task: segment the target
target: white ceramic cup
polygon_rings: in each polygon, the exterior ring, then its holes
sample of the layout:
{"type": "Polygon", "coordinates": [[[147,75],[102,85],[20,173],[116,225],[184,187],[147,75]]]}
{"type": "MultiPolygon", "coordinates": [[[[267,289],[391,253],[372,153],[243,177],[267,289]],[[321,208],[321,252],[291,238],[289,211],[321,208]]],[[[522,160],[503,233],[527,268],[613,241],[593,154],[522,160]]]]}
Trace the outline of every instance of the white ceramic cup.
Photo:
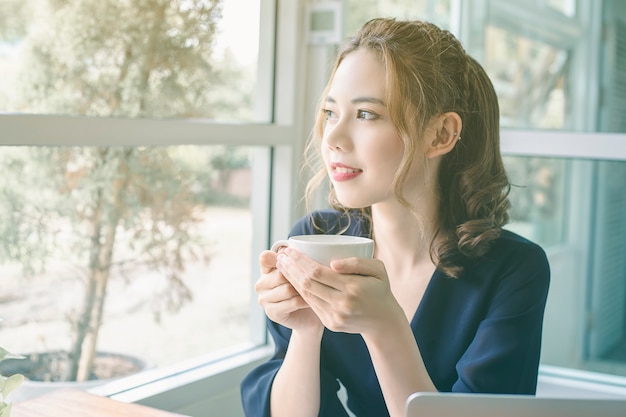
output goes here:
{"type": "Polygon", "coordinates": [[[271,250],[277,252],[284,247],[290,247],[298,250],[321,264],[329,266],[332,260],[341,259],[350,257],[369,258],[373,258],[374,246],[374,241],[368,238],[362,237],[343,235],[332,235],[317,234],[313,235],[305,235],[293,236],[286,240],[279,240],[272,245],[271,250]]]}

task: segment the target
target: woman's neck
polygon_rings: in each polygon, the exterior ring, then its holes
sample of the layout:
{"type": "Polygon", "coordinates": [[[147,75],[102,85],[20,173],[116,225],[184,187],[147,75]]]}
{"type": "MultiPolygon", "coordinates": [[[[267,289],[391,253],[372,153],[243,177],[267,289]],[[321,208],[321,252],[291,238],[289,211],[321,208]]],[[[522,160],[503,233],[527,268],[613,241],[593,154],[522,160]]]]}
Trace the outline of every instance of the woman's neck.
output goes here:
{"type": "Polygon", "coordinates": [[[376,256],[395,263],[401,261],[416,265],[430,260],[430,244],[434,234],[436,217],[433,209],[425,206],[420,207],[417,211],[418,215],[398,203],[394,204],[377,205],[372,207],[372,226],[373,236],[376,243],[376,256]]]}

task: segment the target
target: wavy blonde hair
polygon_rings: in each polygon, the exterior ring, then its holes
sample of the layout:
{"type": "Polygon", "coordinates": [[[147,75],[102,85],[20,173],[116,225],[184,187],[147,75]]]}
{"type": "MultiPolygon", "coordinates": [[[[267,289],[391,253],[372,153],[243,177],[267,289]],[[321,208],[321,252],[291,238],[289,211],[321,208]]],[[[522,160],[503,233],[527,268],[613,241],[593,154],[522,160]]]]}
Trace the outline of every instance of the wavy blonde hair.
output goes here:
{"type": "MultiPolygon", "coordinates": [[[[487,252],[492,241],[500,235],[502,226],[508,222],[510,184],[503,165],[499,141],[499,106],[493,85],[481,65],[466,53],[459,41],[449,32],[425,21],[401,21],[391,18],[377,18],[369,21],[340,49],[329,80],[318,105],[319,109],[314,128],[305,153],[306,166],[315,173],[307,184],[305,196],[308,205],[315,190],[327,180],[329,185],[328,203],[338,210],[349,211],[337,199],[332,184],[328,179],[320,152],[325,118],[322,107],[336,70],[347,54],[359,49],[366,49],[375,53],[383,64],[386,76],[386,101],[391,119],[403,142],[405,152],[393,183],[393,191],[399,202],[412,209],[401,193],[402,186],[416,163],[428,163],[423,152],[419,152],[425,145],[419,141],[432,117],[448,112],[455,112],[461,117],[463,125],[462,140],[448,153],[442,157],[435,181],[439,207],[435,233],[430,245],[431,258],[438,267],[451,277],[460,277],[466,260],[482,256],[487,252]]],[[[370,208],[359,209],[361,216],[371,220],[370,208]]]]}

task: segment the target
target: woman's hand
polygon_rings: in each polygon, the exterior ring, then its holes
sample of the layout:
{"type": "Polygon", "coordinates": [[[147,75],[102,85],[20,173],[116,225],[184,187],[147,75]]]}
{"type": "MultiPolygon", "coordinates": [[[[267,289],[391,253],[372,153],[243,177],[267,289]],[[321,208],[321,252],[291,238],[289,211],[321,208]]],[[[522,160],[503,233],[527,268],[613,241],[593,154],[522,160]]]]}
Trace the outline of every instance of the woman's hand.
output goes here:
{"type": "Polygon", "coordinates": [[[382,262],[375,259],[348,258],[333,261],[329,267],[319,264],[300,252],[291,248],[287,248],[278,255],[276,265],[283,279],[287,280],[328,329],[351,333],[375,333],[384,329],[395,320],[405,320],[403,312],[391,291],[386,271],[382,262]]]}
{"type": "Polygon", "coordinates": [[[255,288],[258,295],[258,301],[265,311],[266,315],[273,321],[293,330],[308,330],[320,332],[323,328],[319,319],[282,273],[276,269],[276,264],[277,254],[272,251],[263,251],[260,255],[259,260],[261,271],[261,276],[256,283],[255,288]]]}

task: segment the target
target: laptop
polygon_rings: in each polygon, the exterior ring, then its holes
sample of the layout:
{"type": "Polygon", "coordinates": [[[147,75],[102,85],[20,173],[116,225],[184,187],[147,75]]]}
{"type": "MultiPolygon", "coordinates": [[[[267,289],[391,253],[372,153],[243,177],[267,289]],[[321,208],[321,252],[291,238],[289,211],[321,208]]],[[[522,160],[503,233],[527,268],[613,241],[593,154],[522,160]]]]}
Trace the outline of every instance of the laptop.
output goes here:
{"type": "Polygon", "coordinates": [[[569,417],[626,417],[626,398],[608,398],[604,399],[594,398],[560,398],[538,397],[527,395],[444,393],[420,393],[413,394],[407,399],[405,417],[569,417]]]}

